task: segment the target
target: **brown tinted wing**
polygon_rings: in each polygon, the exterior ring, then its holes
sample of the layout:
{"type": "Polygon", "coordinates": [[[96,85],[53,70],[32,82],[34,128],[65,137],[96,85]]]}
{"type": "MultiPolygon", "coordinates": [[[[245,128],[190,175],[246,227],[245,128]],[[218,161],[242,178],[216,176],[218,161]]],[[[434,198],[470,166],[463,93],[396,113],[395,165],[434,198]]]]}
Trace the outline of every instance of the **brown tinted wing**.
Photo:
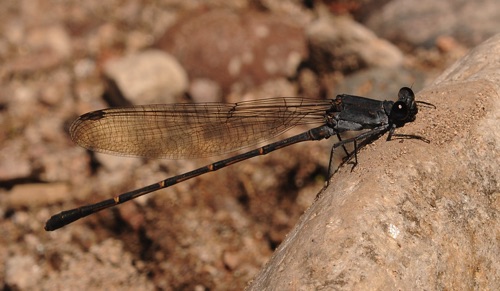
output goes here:
{"type": "Polygon", "coordinates": [[[211,156],[230,152],[271,138],[299,124],[318,123],[323,123],[325,112],[330,106],[330,100],[315,100],[292,97],[283,97],[232,103],[165,104],[149,105],[107,109],[90,112],[81,116],[71,124],[70,132],[71,138],[81,146],[93,151],[118,155],[157,158],[187,158],[211,156]]]}

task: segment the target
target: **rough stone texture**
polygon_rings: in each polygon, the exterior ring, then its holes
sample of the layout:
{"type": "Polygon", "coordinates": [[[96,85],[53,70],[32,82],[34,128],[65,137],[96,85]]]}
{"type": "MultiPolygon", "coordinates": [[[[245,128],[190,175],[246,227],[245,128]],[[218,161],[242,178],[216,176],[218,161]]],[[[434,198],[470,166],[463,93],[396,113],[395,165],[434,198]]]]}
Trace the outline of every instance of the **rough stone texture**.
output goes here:
{"type": "Polygon", "coordinates": [[[277,250],[269,262],[249,286],[248,290],[298,290],[325,289],[350,290],[498,290],[500,286],[499,238],[500,234],[500,169],[500,35],[496,35],[475,49],[439,77],[436,82],[417,94],[417,99],[433,103],[438,109],[421,109],[415,122],[406,126],[398,132],[422,135],[431,140],[430,144],[410,139],[388,142],[381,139],[361,152],[359,165],[352,172],[349,166],[342,167],[277,250]]]}

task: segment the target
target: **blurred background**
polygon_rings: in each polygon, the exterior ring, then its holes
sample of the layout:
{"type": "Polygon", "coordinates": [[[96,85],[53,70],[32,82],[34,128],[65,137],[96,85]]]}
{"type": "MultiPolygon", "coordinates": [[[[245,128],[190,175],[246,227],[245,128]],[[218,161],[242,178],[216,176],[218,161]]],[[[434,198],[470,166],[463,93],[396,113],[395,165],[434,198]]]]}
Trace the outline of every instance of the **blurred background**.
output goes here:
{"type": "MultiPolygon", "coordinates": [[[[121,105],[182,102],[232,102],[280,96],[297,96],[325,99],[344,93],[385,100],[396,99],[399,87],[410,86],[417,92],[467,51],[500,30],[500,3],[495,0],[469,1],[398,0],[278,1],[114,0],[102,1],[8,0],[0,2],[0,278],[2,290],[76,289],[191,290],[241,290],[256,274],[325,184],[332,141],[312,142],[297,145],[208,174],[88,217],[54,232],[45,232],[43,226],[49,217],[61,211],[91,203],[188,171],[228,156],[187,160],[152,160],[111,156],[88,152],[72,142],[68,134],[69,125],[77,116],[92,110],[121,105]]],[[[281,138],[307,130],[298,128],[285,133],[281,138]]]]}

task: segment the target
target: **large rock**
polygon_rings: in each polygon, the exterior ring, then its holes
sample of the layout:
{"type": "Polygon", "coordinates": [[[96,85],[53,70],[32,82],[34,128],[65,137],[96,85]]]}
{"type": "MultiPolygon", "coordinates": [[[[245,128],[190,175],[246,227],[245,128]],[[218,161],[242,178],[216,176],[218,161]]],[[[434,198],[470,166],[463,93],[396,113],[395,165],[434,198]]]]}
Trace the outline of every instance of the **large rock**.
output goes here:
{"type": "Polygon", "coordinates": [[[188,88],[188,78],[186,73],[183,68],[174,57],[160,50],[151,49],[108,62],[105,67],[105,74],[108,88],[107,92],[108,102],[114,106],[140,104],[173,103],[176,100],[175,97],[182,96],[188,88]]]}
{"type": "Polygon", "coordinates": [[[307,34],[310,53],[310,57],[309,61],[316,70],[327,72],[334,71],[351,72],[368,67],[396,68],[401,66],[403,62],[403,54],[397,47],[385,40],[378,38],[374,33],[352,19],[348,17],[334,16],[322,13],[320,17],[309,25],[307,29],[307,34]]]}
{"type": "MultiPolygon", "coordinates": [[[[367,17],[363,23],[378,35],[391,41],[408,43],[414,46],[433,46],[437,39],[443,36],[449,36],[461,43],[471,46],[476,45],[498,32],[500,13],[500,2],[496,0],[468,1],[456,0],[441,1],[424,0],[394,0],[387,3],[380,3],[380,1],[371,1],[370,5],[364,5],[361,9],[367,17]]],[[[358,17],[365,18],[357,12],[358,17]]]]}
{"type": "Polygon", "coordinates": [[[500,269],[499,251],[500,223],[499,181],[500,149],[500,34],[490,39],[472,51],[448,70],[434,83],[417,94],[417,99],[433,103],[438,109],[422,108],[415,122],[406,126],[397,132],[424,136],[430,140],[429,144],[412,139],[385,141],[383,137],[358,154],[359,164],[352,172],[348,165],[341,168],[272,257],[250,285],[248,290],[311,290],[315,289],[356,290],[433,290],[437,289],[458,290],[499,290],[500,269]]]}
{"type": "Polygon", "coordinates": [[[169,29],[157,44],[159,48],[168,52],[175,56],[186,70],[190,79],[209,79],[220,85],[222,92],[228,93],[232,87],[250,88],[262,84],[271,79],[293,76],[301,61],[306,55],[305,37],[302,25],[303,20],[283,15],[269,14],[252,11],[242,12],[237,12],[225,9],[191,11],[178,19],[175,25],[169,29]]]}

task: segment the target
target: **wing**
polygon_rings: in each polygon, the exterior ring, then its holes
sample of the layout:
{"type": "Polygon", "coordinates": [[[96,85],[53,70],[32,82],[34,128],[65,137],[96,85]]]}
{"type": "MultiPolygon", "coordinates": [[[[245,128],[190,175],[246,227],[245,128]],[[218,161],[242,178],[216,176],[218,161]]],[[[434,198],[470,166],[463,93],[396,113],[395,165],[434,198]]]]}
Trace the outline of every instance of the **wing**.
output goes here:
{"type": "Polygon", "coordinates": [[[157,158],[189,158],[211,156],[226,153],[270,139],[297,125],[315,123],[323,123],[326,110],[330,108],[332,101],[307,99],[292,97],[283,97],[230,103],[163,104],[104,109],[84,114],[74,121],[70,129],[71,138],[81,146],[93,151],[117,155],[157,158]]]}

